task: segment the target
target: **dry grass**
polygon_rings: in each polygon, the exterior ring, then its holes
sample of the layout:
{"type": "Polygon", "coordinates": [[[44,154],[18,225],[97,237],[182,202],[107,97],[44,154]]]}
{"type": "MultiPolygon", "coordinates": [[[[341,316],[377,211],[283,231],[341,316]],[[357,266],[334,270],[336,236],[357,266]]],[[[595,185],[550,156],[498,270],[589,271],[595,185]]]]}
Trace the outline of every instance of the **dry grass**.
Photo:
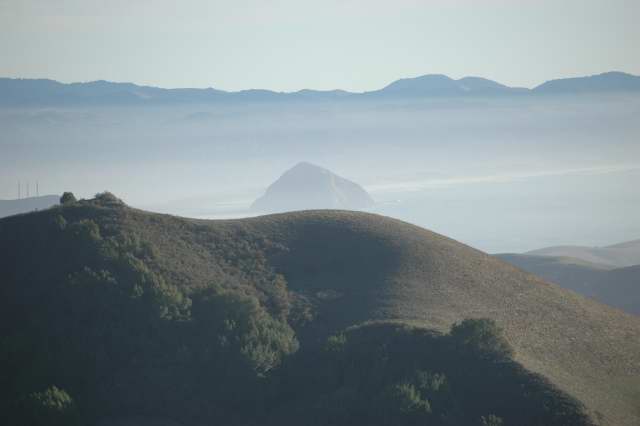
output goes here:
{"type": "Polygon", "coordinates": [[[581,400],[591,411],[604,414],[605,424],[640,425],[640,319],[545,282],[486,254],[434,233],[393,219],[362,213],[335,211],[312,211],[269,216],[239,221],[209,224],[212,228],[242,225],[281,244],[289,250],[270,259],[279,271],[283,272],[292,289],[330,289],[344,296],[327,304],[322,315],[334,328],[365,320],[389,319],[409,321],[444,331],[454,322],[469,317],[487,317],[496,320],[505,330],[517,353],[517,359],[530,369],[546,376],[560,387],[581,400]]]}
{"type": "Polygon", "coordinates": [[[251,268],[284,274],[291,290],[316,298],[319,305],[314,327],[318,332],[327,332],[368,320],[397,320],[445,331],[454,322],[471,317],[491,317],[504,329],[517,354],[516,358],[529,369],[544,375],[562,389],[581,400],[592,413],[602,413],[605,425],[640,425],[640,319],[545,282],[500,260],[445,237],[397,220],[371,214],[342,211],[306,211],[238,220],[210,221],[184,219],[123,208],[117,215],[118,226],[129,228],[155,247],[158,262],[155,266],[180,287],[193,287],[229,275],[240,276],[247,281],[252,281],[251,268]]]}

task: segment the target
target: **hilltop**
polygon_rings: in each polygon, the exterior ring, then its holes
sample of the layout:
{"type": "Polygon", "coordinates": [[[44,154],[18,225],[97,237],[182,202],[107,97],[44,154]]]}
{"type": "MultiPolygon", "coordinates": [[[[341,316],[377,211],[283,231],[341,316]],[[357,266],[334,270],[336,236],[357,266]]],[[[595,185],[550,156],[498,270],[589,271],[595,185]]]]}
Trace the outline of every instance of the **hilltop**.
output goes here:
{"type": "Polygon", "coordinates": [[[298,210],[323,209],[360,209],[371,207],[374,203],[373,199],[361,186],[354,182],[339,176],[326,169],[307,162],[301,162],[288,170],[266,189],[265,194],[256,200],[251,206],[252,210],[263,212],[282,212],[298,210]]]}
{"type": "MultiPolygon", "coordinates": [[[[488,255],[443,236],[397,220],[371,214],[345,211],[307,211],[225,221],[192,220],[134,210],[105,194],[95,200],[72,203],[49,210],[0,220],[0,259],[3,275],[1,319],[12,327],[6,338],[17,352],[15,362],[28,364],[29,380],[45,380],[76,393],[78,404],[96,416],[115,412],[146,414],[152,409],[167,412],[179,407],[181,415],[207,414],[209,420],[224,414],[227,424],[241,424],[248,407],[257,415],[272,406],[256,405],[253,392],[269,394],[301,374],[286,375],[299,359],[308,375],[305,387],[321,393],[313,396],[292,388],[277,398],[311,410],[351,400],[355,410],[361,402],[356,396],[392,379],[373,374],[371,367],[360,377],[353,365],[377,365],[388,357],[394,369],[381,369],[398,380],[405,377],[390,395],[370,395],[385,402],[401,396],[414,402],[409,406],[427,415],[450,399],[442,397],[444,378],[433,373],[445,373],[453,389],[475,389],[450,362],[461,357],[478,372],[493,372],[491,378],[482,376],[480,390],[471,395],[483,404],[510,399],[512,408],[496,406],[480,413],[519,417],[547,406],[547,417],[574,412],[573,396],[583,403],[594,418],[604,416],[605,424],[637,425],[640,378],[640,319],[559,288],[488,255]],[[504,343],[498,336],[488,349],[465,339],[468,318],[488,318],[504,331],[504,343]],[[402,359],[409,353],[428,354],[440,368],[430,373],[419,370],[410,377],[401,369],[424,361],[402,359]],[[58,357],[41,359],[28,345],[41,346],[58,357]],[[382,353],[397,344],[412,349],[382,353]],[[328,352],[313,352],[324,340],[328,352]],[[423,344],[441,353],[422,352],[423,344]],[[491,398],[485,380],[490,381],[495,398],[491,398]],[[107,399],[112,405],[92,406],[107,399]],[[90,376],[77,376],[77,371],[91,372],[90,376]],[[512,346],[515,365],[508,360],[512,346]],[[35,341],[24,340],[30,336],[43,336],[35,341]],[[456,342],[465,342],[460,353],[456,342]],[[308,369],[309,358],[317,368],[308,369]]],[[[546,424],[585,424],[576,413],[575,421],[549,420],[546,424]]],[[[494,336],[490,323],[480,335],[494,336]]],[[[463,393],[456,393],[459,404],[467,404],[463,393]]],[[[300,414],[277,412],[275,418],[300,414]]],[[[20,371],[13,367],[9,380],[20,371]]],[[[321,410],[322,415],[342,412],[321,410]]]]}

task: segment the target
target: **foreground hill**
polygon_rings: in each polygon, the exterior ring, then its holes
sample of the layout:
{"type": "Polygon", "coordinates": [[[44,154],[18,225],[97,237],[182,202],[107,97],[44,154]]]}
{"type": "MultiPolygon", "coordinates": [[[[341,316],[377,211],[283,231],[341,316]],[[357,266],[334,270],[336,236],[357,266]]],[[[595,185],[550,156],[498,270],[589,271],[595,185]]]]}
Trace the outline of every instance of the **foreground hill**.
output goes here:
{"type": "Polygon", "coordinates": [[[577,259],[593,264],[604,265],[611,267],[625,267],[640,264],[640,239],[603,247],[567,246],[557,246],[539,249],[525,253],[531,255],[542,256],[563,257],[577,259]]]}
{"type": "Polygon", "coordinates": [[[267,189],[264,195],[257,199],[251,206],[253,210],[270,213],[314,209],[360,209],[371,207],[374,203],[373,199],[361,186],[354,182],[339,176],[326,169],[307,162],[301,162],[288,170],[272,184],[267,189]]]}
{"type": "MultiPolygon", "coordinates": [[[[2,388],[34,392],[26,384],[48,383],[69,390],[83,409],[95,415],[167,413],[175,406],[182,417],[199,413],[228,424],[242,424],[245,413],[264,413],[277,403],[256,403],[255,391],[268,395],[303,376],[304,381],[276,398],[285,407],[300,407],[302,413],[275,410],[275,419],[303,416],[328,415],[327,424],[352,424],[365,418],[376,424],[393,424],[392,410],[363,417],[361,394],[403,415],[411,413],[414,425],[439,412],[437,424],[473,424],[468,420],[454,421],[456,413],[482,413],[484,424],[497,424],[492,416],[497,413],[520,424],[588,424],[578,420],[556,420],[574,410],[569,395],[583,402],[592,417],[613,425],[634,425],[640,421],[640,320],[545,282],[488,255],[421,228],[381,216],[347,211],[306,211],[239,220],[213,221],[192,220],[131,210],[109,195],[0,221],[0,260],[3,273],[0,318],[6,328],[4,349],[12,367],[2,388]],[[504,330],[506,341],[472,336],[494,336],[491,325],[460,323],[447,334],[453,324],[468,318],[489,318],[504,330]],[[516,362],[550,380],[548,385],[508,361],[509,351],[500,349],[498,359],[487,352],[512,345],[516,362]],[[324,340],[329,351],[321,356],[312,350],[324,340]],[[459,374],[473,372],[480,389],[459,374]],[[486,412],[476,405],[491,404],[509,401],[486,412]],[[344,330],[350,326],[373,321],[379,324],[344,330]],[[389,393],[369,394],[392,383],[389,393]],[[472,398],[460,389],[479,389],[472,398]],[[254,380],[280,376],[275,382],[254,380]],[[414,352],[420,359],[405,359],[414,352]],[[415,373],[405,371],[415,364],[415,373]]],[[[71,404],[61,389],[29,394],[27,402],[60,401],[56,406],[71,404]]]]}
{"type": "Polygon", "coordinates": [[[29,212],[41,209],[46,209],[59,203],[59,195],[44,195],[46,196],[31,197],[19,199],[5,200],[0,200],[0,218],[16,214],[29,212]]]}
{"type": "Polygon", "coordinates": [[[537,275],[546,280],[604,303],[624,310],[634,314],[640,314],[640,265],[622,268],[612,268],[611,266],[591,263],[578,259],[564,257],[542,256],[519,254],[498,254],[497,257],[522,269],[537,275]]]}

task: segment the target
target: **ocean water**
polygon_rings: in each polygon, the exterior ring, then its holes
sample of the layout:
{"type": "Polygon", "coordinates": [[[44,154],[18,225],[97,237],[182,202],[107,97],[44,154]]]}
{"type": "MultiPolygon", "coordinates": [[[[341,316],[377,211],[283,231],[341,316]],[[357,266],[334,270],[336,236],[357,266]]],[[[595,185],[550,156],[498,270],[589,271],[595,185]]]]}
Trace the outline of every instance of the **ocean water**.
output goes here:
{"type": "Polygon", "coordinates": [[[87,198],[107,189],[134,207],[191,217],[222,218],[251,216],[250,204],[285,171],[300,161],[312,162],[364,186],[378,203],[371,211],[414,223],[488,252],[518,252],[558,244],[607,245],[640,237],[640,97],[632,96],[547,98],[359,103],[192,105],[139,108],[84,108],[0,109],[0,199],[16,198],[18,185],[38,182],[41,194],[58,194],[71,190],[79,198],[87,198]]]}
{"type": "MultiPolygon", "coordinates": [[[[574,245],[603,246],[640,238],[640,167],[624,167],[579,169],[515,176],[481,176],[389,182],[371,185],[367,188],[376,201],[376,205],[366,211],[404,220],[455,239],[468,245],[490,253],[521,252],[554,245],[574,245]]],[[[224,219],[250,217],[259,214],[250,210],[250,203],[262,192],[256,188],[235,199],[232,193],[214,197],[198,197],[156,209],[184,216],[211,219],[224,219]]]]}
{"type": "Polygon", "coordinates": [[[574,245],[603,246],[640,238],[640,168],[614,171],[587,172],[548,176],[540,176],[493,182],[461,183],[423,189],[409,193],[392,193],[378,194],[380,204],[373,209],[377,213],[402,219],[445,235],[487,252],[521,252],[554,245],[574,245]]]}

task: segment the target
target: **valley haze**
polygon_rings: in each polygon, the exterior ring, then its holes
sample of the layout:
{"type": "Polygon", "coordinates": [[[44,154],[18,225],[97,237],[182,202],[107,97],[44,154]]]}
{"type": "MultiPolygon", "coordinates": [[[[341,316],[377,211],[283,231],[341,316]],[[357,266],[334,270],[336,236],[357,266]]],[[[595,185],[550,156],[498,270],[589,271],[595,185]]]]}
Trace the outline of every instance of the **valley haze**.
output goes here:
{"type": "Polygon", "coordinates": [[[249,207],[279,175],[301,161],[312,162],[361,185],[377,202],[370,210],[433,229],[488,252],[520,252],[559,244],[606,245],[640,235],[640,202],[633,184],[640,181],[640,122],[640,78],[623,72],[611,72],[588,77],[551,80],[531,89],[513,88],[482,78],[452,79],[439,74],[397,80],[378,90],[361,93],[305,90],[291,93],[256,90],[229,92],[212,89],[164,89],[125,83],[99,82],[63,84],[50,80],[0,79],[0,147],[5,154],[0,159],[0,198],[16,199],[18,182],[39,181],[44,191],[59,193],[70,189],[85,199],[107,188],[121,195],[133,205],[161,212],[206,218],[255,216],[249,207]]]}

